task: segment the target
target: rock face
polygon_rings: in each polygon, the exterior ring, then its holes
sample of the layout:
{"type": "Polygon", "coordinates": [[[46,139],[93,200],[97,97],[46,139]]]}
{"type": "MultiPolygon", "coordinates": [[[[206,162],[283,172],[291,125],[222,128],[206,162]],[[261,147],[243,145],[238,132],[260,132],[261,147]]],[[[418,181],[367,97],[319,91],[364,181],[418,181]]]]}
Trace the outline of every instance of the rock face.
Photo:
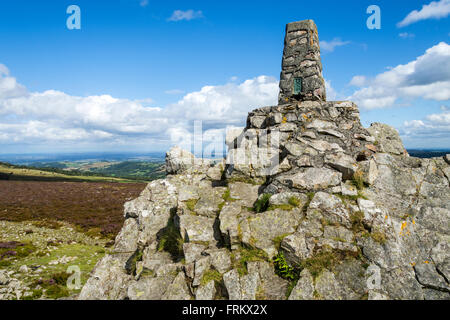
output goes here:
{"type": "MultiPolygon", "coordinates": [[[[351,102],[325,102],[324,94],[314,101],[305,99],[257,109],[249,113],[246,128],[227,137],[228,153],[225,161],[214,163],[196,158],[177,147],[168,152],[166,159],[168,177],[150,183],[138,198],[125,204],[124,214],[126,218],[123,229],[117,237],[113,253],[106,256],[99,262],[80,294],[79,299],[402,299],[450,299],[450,172],[449,157],[426,159],[412,158],[407,154],[395,129],[381,124],[374,124],[368,130],[362,127],[357,106],[351,102]]],[[[288,46],[294,34],[303,43],[302,36],[312,34],[317,40],[317,33],[299,31],[314,29],[310,21],[288,28],[288,46]]],[[[309,49],[299,49],[299,57],[309,49]]]]}

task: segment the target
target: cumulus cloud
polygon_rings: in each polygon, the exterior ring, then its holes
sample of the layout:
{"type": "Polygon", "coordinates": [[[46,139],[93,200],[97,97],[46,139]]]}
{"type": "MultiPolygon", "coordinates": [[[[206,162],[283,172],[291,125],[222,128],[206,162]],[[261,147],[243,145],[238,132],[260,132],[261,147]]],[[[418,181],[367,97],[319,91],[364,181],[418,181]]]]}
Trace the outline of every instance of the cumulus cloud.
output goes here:
{"type": "Polygon", "coordinates": [[[445,101],[450,99],[450,45],[444,42],[442,42],[426,50],[425,54],[419,57],[415,60],[404,65],[399,65],[385,72],[378,75],[372,79],[366,79],[362,76],[354,77],[350,83],[362,88],[355,91],[348,99],[357,102],[361,108],[371,109],[391,107],[401,99],[411,99],[420,98],[439,101],[445,101]]]}
{"type": "Polygon", "coordinates": [[[346,45],[350,43],[350,41],[343,41],[339,38],[335,38],[331,41],[320,41],[320,47],[322,51],[333,52],[335,49],[337,47],[346,45]]]}
{"type": "Polygon", "coordinates": [[[415,10],[409,13],[402,21],[397,24],[397,27],[404,27],[414,23],[422,20],[433,19],[440,19],[449,16],[450,12],[450,0],[442,0],[438,1],[433,1],[427,5],[423,5],[421,10],[415,10]]]}
{"type": "Polygon", "coordinates": [[[443,106],[441,109],[442,113],[436,113],[428,115],[424,119],[418,120],[405,121],[400,131],[402,138],[409,140],[424,140],[428,142],[427,147],[433,147],[430,143],[441,141],[450,142],[450,108],[443,106]]]}
{"type": "Polygon", "coordinates": [[[208,133],[204,141],[213,141],[218,134],[222,134],[227,126],[244,125],[247,113],[257,107],[277,104],[278,81],[273,77],[261,76],[241,82],[234,82],[218,86],[205,86],[198,91],[187,94],[177,102],[164,107],[147,106],[152,100],[141,100],[119,99],[108,95],[86,96],[88,97],[73,96],[57,90],[49,90],[41,92],[31,92],[13,78],[5,65],[0,65],[0,144],[18,144],[29,145],[36,144],[57,146],[63,143],[68,143],[73,145],[90,143],[105,146],[127,146],[139,144],[159,144],[165,147],[180,140],[190,138],[189,132],[193,132],[192,124],[197,120],[203,121],[203,130],[208,133]]]}
{"type": "Polygon", "coordinates": [[[149,6],[147,5],[149,4],[148,0],[141,0],[140,2],[140,6],[143,7],[149,6]]]}
{"type": "Polygon", "coordinates": [[[189,10],[184,11],[180,10],[175,10],[170,18],[168,18],[168,21],[180,21],[184,20],[189,21],[195,19],[201,18],[204,16],[203,15],[202,11],[195,11],[191,9],[189,10]]]}

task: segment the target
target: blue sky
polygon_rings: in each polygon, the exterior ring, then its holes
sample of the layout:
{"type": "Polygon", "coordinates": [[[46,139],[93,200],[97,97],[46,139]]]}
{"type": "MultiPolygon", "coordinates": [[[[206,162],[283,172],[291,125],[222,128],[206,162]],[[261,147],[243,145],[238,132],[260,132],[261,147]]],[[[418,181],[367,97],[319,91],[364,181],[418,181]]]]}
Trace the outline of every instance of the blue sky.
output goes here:
{"type": "Polygon", "coordinates": [[[225,126],[244,125],[247,111],[268,104],[276,104],[277,86],[280,71],[285,23],[311,18],[317,23],[321,43],[324,76],[330,86],[327,96],[341,100],[350,98],[360,105],[362,122],[366,127],[372,122],[383,122],[394,126],[399,130],[407,147],[450,148],[450,35],[450,0],[430,1],[401,0],[391,1],[366,1],[358,0],[336,1],[182,1],[122,0],[22,1],[2,0],[0,6],[0,153],[91,151],[163,151],[191,134],[194,120],[202,120],[204,129],[212,134],[222,132],[225,126]],[[73,3],[81,8],[81,30],[68,30],[66,26],[66,8],[73,3]],[[381,10],[381,30],[369,30],[366,25],[368,5],[377,4],[381,10]]]}

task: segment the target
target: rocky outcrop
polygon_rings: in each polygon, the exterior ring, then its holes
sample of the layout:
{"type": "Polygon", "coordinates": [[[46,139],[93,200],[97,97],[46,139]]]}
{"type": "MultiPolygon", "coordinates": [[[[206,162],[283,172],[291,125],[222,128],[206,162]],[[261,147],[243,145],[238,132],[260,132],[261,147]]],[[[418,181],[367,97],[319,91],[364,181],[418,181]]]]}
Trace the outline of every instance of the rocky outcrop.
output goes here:
{"type": "Polygon", "coordinates": [[[166,159],[167,177],[150,183],[138,198],[125,204],[125,224],[115,243],[114,251],[99,262],[80,294],[81,299],[370,299],[450,299],[450,257],[450,172],[449,157],[426,159],[413,158],[407,154],[395,129],[377,123],[366,129],[360,124],[358,107],[354,103],[346,101],[331,102],[306,99],[258,109],[249,113],[246,128],[227,137],[228,153],[224,161],[214,162],[197,159],[188,152],[175,148],[168,152],[166,159]]]}

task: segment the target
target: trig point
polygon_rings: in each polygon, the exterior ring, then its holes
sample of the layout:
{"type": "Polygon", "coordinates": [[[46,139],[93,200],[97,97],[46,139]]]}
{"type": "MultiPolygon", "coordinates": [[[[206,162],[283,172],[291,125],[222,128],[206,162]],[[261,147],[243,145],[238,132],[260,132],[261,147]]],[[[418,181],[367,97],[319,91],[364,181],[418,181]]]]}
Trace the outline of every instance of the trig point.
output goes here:
{"type": "Polygon", "coordinates": [[[313,100],[326,101],[326,97],[325,82],[322,75],[322,67],[320,55],[320,49],[317,28],[313,20],[302,20],[304,21],[293,22],[286,25],[286,30],[282,63],[282,69],[280,77],[280,83],[279,104],[283,104],[296,101],[313,100]]]}

